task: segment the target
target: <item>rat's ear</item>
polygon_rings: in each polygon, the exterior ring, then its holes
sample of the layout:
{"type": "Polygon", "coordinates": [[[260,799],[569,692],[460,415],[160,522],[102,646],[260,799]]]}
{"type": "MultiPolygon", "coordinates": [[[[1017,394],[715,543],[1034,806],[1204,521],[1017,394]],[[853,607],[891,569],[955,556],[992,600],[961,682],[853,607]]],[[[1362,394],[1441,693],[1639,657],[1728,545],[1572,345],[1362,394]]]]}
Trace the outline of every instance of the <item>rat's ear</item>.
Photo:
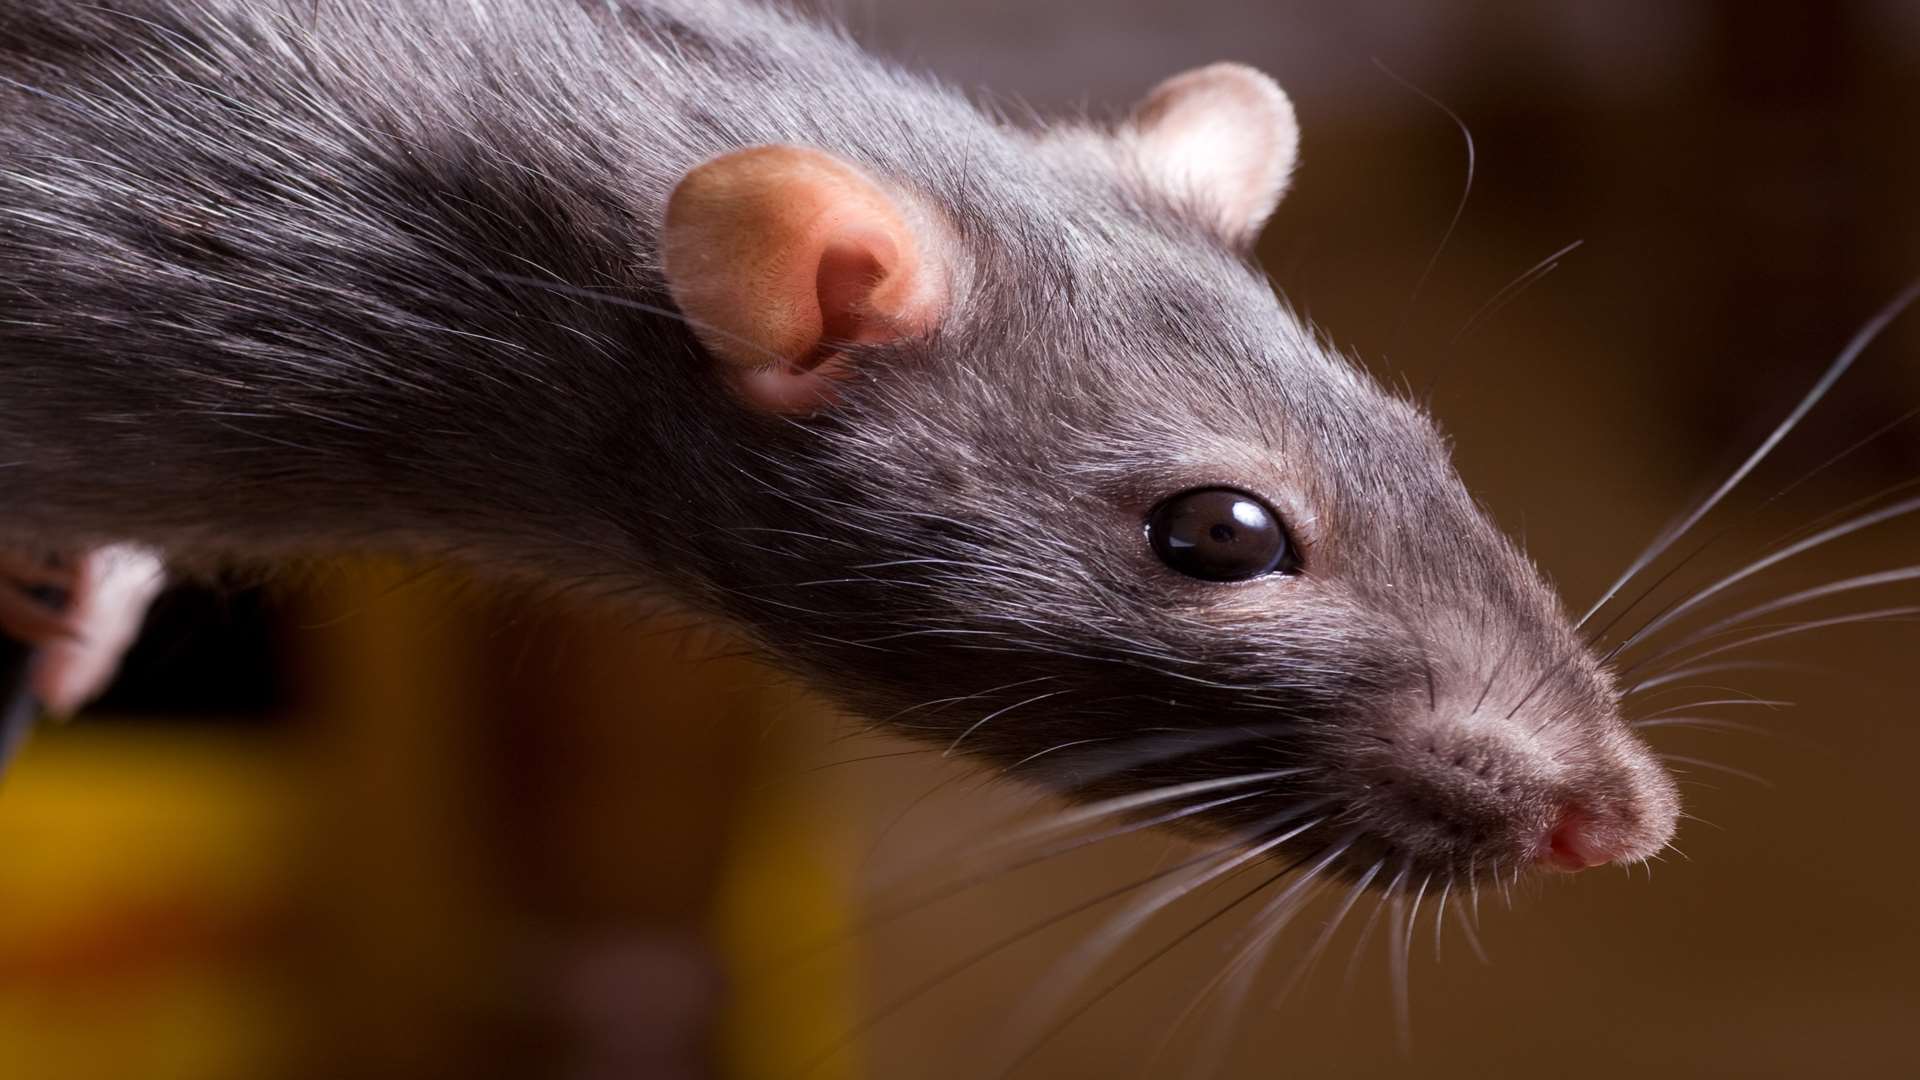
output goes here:
{"type": "Polygon", "coordinates": [[[885,342],[928,331],[947,307],[947,279],[932,243],[916,229],[911,211],[860,170],[822,151],[792,146],[763,146],[722,155],[692,169],[673,191],[667,207],[661,254],[670,293],[704,345],[728,370],[729,379],[749,406],[772,412],[807,412],[831,403],[835,378],[849,374],[845,344],[885,342]]]}
{"type": "Polygon", "coordinates": [[[1161,83],[1136,107],[1122,134],[1153,182],[1177,198],[1188,200],[1205,212],[1228,243],[1238,248],[1251,244],[1284,193],[1297,156],[1299,132],[1291,102],[1276,83],[1254,68],[1234,63],[1218,63],[1177,75],[1161,83]]]}

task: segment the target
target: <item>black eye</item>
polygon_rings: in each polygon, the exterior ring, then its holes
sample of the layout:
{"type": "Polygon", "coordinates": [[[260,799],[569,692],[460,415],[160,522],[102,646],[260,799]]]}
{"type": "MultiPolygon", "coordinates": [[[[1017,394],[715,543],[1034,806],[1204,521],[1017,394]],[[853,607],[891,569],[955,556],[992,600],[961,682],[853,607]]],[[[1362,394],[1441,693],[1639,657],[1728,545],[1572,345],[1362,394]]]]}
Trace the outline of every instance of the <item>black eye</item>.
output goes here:
{"type": "Polygon", "coordinates": [[[1241,581],[1280,570],[1291,562],[1287,534],[1276,512],[1249,493],[1229,488],[1205,488],[1183,492],[1164,501],[1151,514],[1146,527],[1153,550],[1164,563],[1186,575],[1212,581],[1241,581]]]}

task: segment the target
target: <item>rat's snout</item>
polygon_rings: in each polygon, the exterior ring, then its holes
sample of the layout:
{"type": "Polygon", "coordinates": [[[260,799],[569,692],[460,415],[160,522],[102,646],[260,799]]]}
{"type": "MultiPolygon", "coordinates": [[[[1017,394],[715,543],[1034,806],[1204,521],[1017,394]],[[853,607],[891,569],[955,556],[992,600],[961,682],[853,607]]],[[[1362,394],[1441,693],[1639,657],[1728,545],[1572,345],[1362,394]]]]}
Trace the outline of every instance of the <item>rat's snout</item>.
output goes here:
{"type": "Polygon", "coordinates": [[[1438,722],[1430,715],[1377,742],[1365,769],[1359,807],[1383,841],[1432,867],[1493,873],[1532,866],[1567,871],[1642,860],[1659,852],[1671,837],[1678,814],[1678,800],[1670,780],[1647,749],[1608,719],[1536,731],[1533,725],[1512,723],[1438,722]]]}

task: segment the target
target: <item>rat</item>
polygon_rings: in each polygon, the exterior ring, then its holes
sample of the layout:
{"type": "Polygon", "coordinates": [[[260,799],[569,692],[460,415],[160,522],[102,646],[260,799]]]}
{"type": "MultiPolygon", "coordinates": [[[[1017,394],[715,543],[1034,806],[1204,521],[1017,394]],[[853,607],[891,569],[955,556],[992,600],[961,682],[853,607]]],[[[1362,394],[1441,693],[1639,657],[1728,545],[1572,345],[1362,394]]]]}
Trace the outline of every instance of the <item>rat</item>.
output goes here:
{"type": "Polygon", "coordinates": [[[1356,880],[1478,881],[1494,874],[1635,863],[1663,850],[1680,813],[1674,783],[1623,718],[1617,681],[1535,567],[1471,498],[1430,415],[1383,387],[1291,312],[1250,258],[1253,241],[1287,190],[1300,142],[1292,104],[1269,76],[1229,62],[1172,76],[1114,123],[1017,121],[864,53],[840,32],[776,8],[691,0],[480,0],[387,4],[340,0],[16,0],[0,12],[0,520],[13,585],[71,589],[76,601],[53,615],[0,602],[10,632],[67,650],[36,685],[65,709],[97,689],[166,564],[177,569],[381,551],[455,561],[499,577],[620,599],[658,594],[741,627],[773,658],[857,716],[1072,800],[1154,813],[1233,856],[1306,861],[1356,880]]]}

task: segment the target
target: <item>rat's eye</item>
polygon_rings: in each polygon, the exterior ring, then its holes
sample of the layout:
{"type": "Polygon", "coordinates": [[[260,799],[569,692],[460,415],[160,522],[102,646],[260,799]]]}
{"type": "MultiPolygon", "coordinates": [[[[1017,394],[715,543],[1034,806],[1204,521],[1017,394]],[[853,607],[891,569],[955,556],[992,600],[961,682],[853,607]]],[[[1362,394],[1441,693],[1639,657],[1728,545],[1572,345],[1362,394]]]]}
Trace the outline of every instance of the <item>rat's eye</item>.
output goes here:
{"type": "Polygon", "coordinates": [[[1147,536],[1157,556],[1170,567],[1186,575],[1212,581],[1238,581],[1257,577],[1288,567],[1292,559],[1286,531],[1275,511],[1251,494],[1231,488],[1205,488],[1186,491],[1166,500],[1153,510],[1147,521],[1147,536]]]}

